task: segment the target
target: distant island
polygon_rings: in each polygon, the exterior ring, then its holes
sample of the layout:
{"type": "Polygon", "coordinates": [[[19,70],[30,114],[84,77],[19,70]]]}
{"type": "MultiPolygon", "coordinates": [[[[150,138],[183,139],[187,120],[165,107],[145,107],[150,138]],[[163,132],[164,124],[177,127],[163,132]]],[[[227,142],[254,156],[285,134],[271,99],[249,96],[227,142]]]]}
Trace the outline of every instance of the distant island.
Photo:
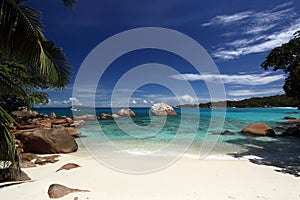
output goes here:
{"type": "MultiPolygon", "coordinates": [[[[299,107],[300,103],[300,101],[296,99],[291,97],[287,97],[286,95],[273,95],[275,96],[261,97],[255,97],[247,99],[240,100],[238,101],[226,101],[226,103],[227,107],[246,108],[250,108],[257,107],[261,108],[266,107],[299,107]]],[[[212,102],[206,102],[208,103],[193,104],[189,104],[179,105],[175,107],[177,108],[208,108],[212,107],[212,102]]],[[[223,107],[224,103],[224,101],[219,101],[221,102],[215,102],[213,103],[214,107],[223,107]]]]}

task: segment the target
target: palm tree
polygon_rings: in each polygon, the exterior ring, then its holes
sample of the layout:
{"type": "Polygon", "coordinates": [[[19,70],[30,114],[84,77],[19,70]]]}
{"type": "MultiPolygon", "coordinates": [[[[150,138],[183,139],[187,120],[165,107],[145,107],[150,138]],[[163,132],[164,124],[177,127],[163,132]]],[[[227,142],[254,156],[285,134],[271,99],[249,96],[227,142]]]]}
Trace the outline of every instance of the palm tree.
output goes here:
{"type": "MultiPolygon", "coordinates": [[[[64,87],[70,80],[70,66],[66,63],[66,58],[61,49],[56,47],[53,41],[48,41],[43,34],[42,29],[41,14],[38,10],[22,4],[22,0],[0,0],[0,88],[0,96],[10,93],[11,94],[21,94],[26,98],[28,96],[28,90],[21,85],[22,82],[18,76],[10,77],[3,69],[8,67],[11,69],[13,68],[21,72],[29,73],[30,70],[37,71],[41,78],[45,80],[49,83],[49,87],[60,89],[64,87]]],[[[0,167],[4,168],[19,169],[19,162],[11,129],[11,124],[15,122],[7,112],[0,106],[0,167]]],[[[68,7],[73,7],[77,0],[61,0],[64,5],[68,7]]],[[[0,178],[4,175],[0,173],[0,178]]],[[[28,103],[26,107],[30,107],[28,103]]]]}

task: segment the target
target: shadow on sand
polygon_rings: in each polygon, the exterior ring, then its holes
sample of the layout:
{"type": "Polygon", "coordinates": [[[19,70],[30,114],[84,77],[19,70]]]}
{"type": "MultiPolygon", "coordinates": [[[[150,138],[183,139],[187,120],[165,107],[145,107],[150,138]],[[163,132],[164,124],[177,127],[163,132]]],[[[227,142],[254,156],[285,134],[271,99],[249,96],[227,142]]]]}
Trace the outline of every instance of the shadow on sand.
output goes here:
{"type": "Polygon", "coordinates": [[[277,136],[277,137],[271,140],[266,141],[259,137],[247,137],[244,139],[232,140],[226,141],[229,143],[238,145],[247,150],[240,153],[229,154],[236,158],[240,158],[244,156],[250,156],[248,155],[260,157],[262,159],[248,159],[253,163],[260,165],[264,165],[276,167],[275,171],[280,172],[286,174],[294,175],[296,177],[300,177],[300,138],[284,137],[277,136]]]}

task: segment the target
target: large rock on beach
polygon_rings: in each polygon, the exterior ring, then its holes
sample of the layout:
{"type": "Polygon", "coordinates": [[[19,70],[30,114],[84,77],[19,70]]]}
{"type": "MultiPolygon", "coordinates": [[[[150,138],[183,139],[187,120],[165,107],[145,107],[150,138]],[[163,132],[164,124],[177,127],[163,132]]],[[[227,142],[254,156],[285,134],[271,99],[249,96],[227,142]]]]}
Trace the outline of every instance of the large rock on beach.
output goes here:
{"type": "Polygon", "coordinates": [[[74,138],[70,135],[58,129],[37,129],[31,132],[24,132],[21,136],[21,141],[23,145],[23,148],[24,152],[28,152],[42,154],[64,153],[69,153],[74,152],[76,151],[78,147],[74,138]]]}
{"type": "Polygon", "coordinates": [[[150,111],[151,111],[151,114],[155,116],[169,116],[176,115],[178,114],[174,111],[173,107],[170,106],[164,103],[155,103],[157,104],[153,104],[150,111]]]}
{"type": "Polygon", "coordinates": [[[31,179],[24,171],[18,171],[18,169],[12,168],[13,169],[6,168],[4,169],[0,169],[0,183],[7,182],[7,185],[13,185],[15,183],[32,180],[31,179]]]}
{"type": "Polygon", "coordinates": [[[135,116],[135,113],[130,109],[120,109],[117,114],[118,115],[124,117],[128,117],[135,116]]]}
{"type": "Polygon", "coordinates": [[[260,124],[252,124],[242,129],[243,134],[244,133],[247,133],[260,136],[274,136],[276,135],[273,129],[267,125],[262,123],[258,123],[260,124]]]}

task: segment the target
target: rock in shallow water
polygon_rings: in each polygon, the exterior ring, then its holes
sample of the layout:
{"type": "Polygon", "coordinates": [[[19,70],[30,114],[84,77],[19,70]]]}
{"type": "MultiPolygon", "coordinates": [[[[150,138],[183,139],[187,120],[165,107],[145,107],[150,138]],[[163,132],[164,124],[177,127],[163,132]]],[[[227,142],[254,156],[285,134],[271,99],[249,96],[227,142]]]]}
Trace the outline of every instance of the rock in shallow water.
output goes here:
{"type": "Polygon", "coordinates": [[[283,135],[296,137],[300,137],[300,128],[298,127],[290,127],[282,133],[283,135]]]}
{"type": "Polygon", "coordinates": [[[170,106],[164,103],[155,103],[157,104],[153,104],[151,108],[151,114],[155,116],[165,116],[176,115],[178,114],[174,111],[173,107],[170,106]]]}
{"type": "Polygon", "coordinates": [[[243,134],[244,133],[247,133],[260,136],[274,136],[276,135],[273,129],[265,124],[261,123],[259,124],[252,124],[242,129],[243,134]]]}
{"type": "Polygon", "coordinates": [[[120,109],[117,114],[119,116],[126,117],[135,116],[135,113],[130,109],[120,109]]]}

